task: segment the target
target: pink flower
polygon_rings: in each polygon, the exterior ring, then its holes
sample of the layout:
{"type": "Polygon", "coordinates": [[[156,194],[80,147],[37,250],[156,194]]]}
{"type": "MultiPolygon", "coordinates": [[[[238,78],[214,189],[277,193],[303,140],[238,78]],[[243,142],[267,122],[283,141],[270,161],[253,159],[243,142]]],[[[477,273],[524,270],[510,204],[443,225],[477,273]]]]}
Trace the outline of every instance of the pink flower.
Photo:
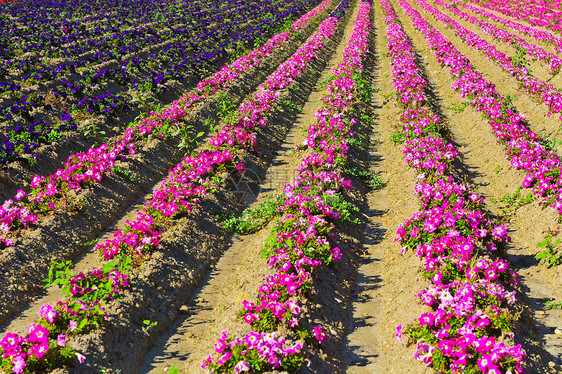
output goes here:
{"type": "Polygon", "coordinates": [[[399,341],[403,340],[402,339],[402,331],[403,327],[400,325],[399,324],[396,328],[397,331],[396,335],[396,339],[399,341]]]}
{"type": "Polygon", "coordinates": [[[319,342],[321,342],[326,339],[326,335],[323,331],[319,326],[315,326],[317,327],[314,327],[313,332],[314,335],[318,341],[319,342]]]}
{"type": "Polygon", "coordinates": [[[66,347],[66,334],[59,334],[57,337],[57,342],[60,347],[66,347]]]}
{"type": "Polygon", "coordinates": [[[234,371],[237,373],[250,370],[250,365],[249,363],[245,361],[241,361],[235,366],[234,371]]]}
{"type": "Polygon", "coordinates": [[[84,363],[86,359],[82,354],[78,353],[76,353],[77,361],[78,359],[79,363],[84,363]]]}
{"type": "Polygon", "coordinates": [[[69,323],[68,327],[72,333],[76,328],[77,328],[78,324],[76,321],[72,320],[70,320],[69,323]]]}
{"type": "Polygon", "coordinates": [[[229,352],[227,352],[227,353],[220,357],[217,361],[217,362],[219,365],[223,365],[231,358],[232,354],[229,352]]]}
{"type": "Polygon", "coordinates": [[[15,194],[15,199],[19,201],[24,197],[25,197],[25,193],[22,189],[18,190],[16,196],[15,194]]]}
{"type": "Polygon", "coordinates": [[[25,359],[22,356],[18,355],[13,359],[13,363],[14,365],[12,369],[13,372],[17,374],[22,373],[26,365],[25,359]]]}

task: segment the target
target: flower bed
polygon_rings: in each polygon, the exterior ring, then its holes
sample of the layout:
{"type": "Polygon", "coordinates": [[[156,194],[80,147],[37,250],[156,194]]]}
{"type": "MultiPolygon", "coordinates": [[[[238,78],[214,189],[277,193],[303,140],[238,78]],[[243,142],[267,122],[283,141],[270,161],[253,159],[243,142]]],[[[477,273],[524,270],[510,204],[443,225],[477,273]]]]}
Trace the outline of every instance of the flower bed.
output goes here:
{"type": "MultiPolygon", "coordinates": [[[[190,92],[161,111],[130,125],[123,134],[111,138],[106,142],[85,152],[72,155],[58,171],[48,177],[36,175],[31,184],[32,190],[26,193],[21,189],[13,199],[5,201],[6,211],[0,211],[0,222],[4,234],[19,228],[28,226],[36,221],[38,213],[65,210],[69,191],[87,188],[112,173],[116,160],[123,160],[139,151],[152,134],[164,138],[170,135],[173,125],[178,124],[188,115],[191,108],[216,94],[218,90],[229,87],[247,71],[256,66],[268,56],[285,44],[290,37],[301,30],[314,19],[330,4],[332,0],[325,0],[318,6],[297,20],[288,30],[273,37],[263,45],[236,60],[208,78],[198,83],[197,88],[190,92]]],[[[13,245],[14,241],[5,236],[0,238],[0,247],[13,245]]]]}
{"type": "MultiPolygon", "coordinates": [[[[431,14],[438,20],[454,30],[457,35],[462,39],[464,43],[484,53],[490,61],[494,62],[506,72],[518,80],[527,93],[536,97],[549,109],[548,115],[562,112],[562,91],[556,89],[553,85],[540,80],[534,77],[525,66],[518,65],[512,57],[504,53],[499,51],[492,45],[475,33],[468,30],[460,24],[427,3],[423,0],[419,5],[427,12],[431,14]]],[[[555,60],[550,59],[553,74],[558,73],[562,60],[556,57],[555,60]]],[[[562,119],[562,113],[559,117],[562,119]]],[[[528,49],[529,45],[524,48],[528,49]]]]}
{"type": "Polygon", "coordinates": [[[545,149],[539,136],[527,128],[526,121],[521,113],[517,112],[511,104],[495,90],[494,84],[485,80],[479,72],[475,70],[468,59],[455,49],[451,42],[446,39],[413,9],[407,8],[416,28],[423,33],[430,47],[435,53],[438,63],[450,67],[450,74],[455,80],[451,88],[460,92],[461,97],[466,97],[470,99],[470,106],[481,112],[487,117],[495,135],[500,143],[505,147],[506,156],[511,162],[511,166],[524,171],[527,175],[521,183],[524,188],[533,188],[533,194],[542,197],[541,204],[552,207],[562,214],[562,163],[556,154],[545,149]]]}
{"type": "MultiPolygon", "coordinates": [[[[318,57],[322,50],[325,42],[333,33],[337,26],[337,20],[332,17],[325,20],[314,35],[288,60],[281,65],[260,88],[243,103],[231,123],[223,127],[218,133],[218,138],[231,137],[223,144],[214,146],[215,150],[205,150],[196,155],[186,157],[169,175],[133,220],[127,221],[124,230],[115,231],[112,239],[99,244],[96,248],[108,263],[101,269],[95,269],[86,274],[73,274],[66,263],[57,265],[50,273],[50,283],[72,291],[76,283],[82,284],[86,278],[85,292],[69,293],[70,301],[61,301],[55,306],[45,306],[55,310],[56,316],[50,321],[42,317],[39,323],[47,329],[51,338],[61,334],[84,333],[99,326],[104,320],[104,305],[110,299],[120,297],[123,288],[127,287],[132,276],[131,267],[136,266],[158,249],[161,235],[174,217],[191,210],[193,205],[214,186],[213,178],[226,169],[242,171],[244,166],[233,162],[239,149],[253,150],[255,135],[265,124],[265,118],[272,111],[280,92],[293,84],[304,72],[309,62],[318,57]],[[87,281],[93,277],[104,280],[103,286],[87,281]],[[114,271],[118,271],[119,279],[128,280],[116,285],[114,271]],[[110,289],[109,293],[89,292],[93,289],[110,289]],[[240,139],[251,139],[251,141],[237,141],[240,139]],[[75,323],[78,329],[72,329],[75,323]],[[247,111],[252,111],[251,117],[247,111]]],[[[28,362],[39,361],[39,369],[30,364],[31,371],[42,370],[52,361],[42,360],[29,351],[8,349],[3,348],[2,365],[15,372],[23,369],[28,362]]],[[[48,344],[53,353],[62,357],[56,361],[59,365],[69,362],[75,353],[61,350],[60,345],[48,344]]],[[[19,336],[19,341],[24,341],[28,336],[19,336]]],[[[7,344],[9,338],[4,337],[3,342],[7,344]]]]}
{"type": "Polygon", "coordinates": [[[238,372],[252,370],[261,371],[282,369],[292,371],[300,365],[299,351],[304,348],[300,342],[288,347],[282,346],[286,338],[279,337],[277,331],[282,324],[301,337],[323,341],[327,337],[319,326],[307,330],[302,317],[298,297],[306,297],[315,272],[320,268],[341,257],[339,248],[330,246],[332,222],[341,218],[341,212],[327,203],[327,197],[339,194],[343,189],[350,188],[350,183],[337,172],[337,164],[347,157],[348,141],[353,135],[350,129],[355,122],[354,113],[364,94],[361,89],[363,66],[369,47],[367,39],[370,31],[370,12],[372,7],[369,2],[361,2],[351,35],[344,53],[343,61],[334,71],[335,76],[328,87],[328,93],[322,100],[324,107],[316,112],[317,122],[310,126],[305,144],[313,151],[303,161],[293,182],[284,186],[286,202],[279,209],[281,216],[264,245],[264,252],[269,259],[268,266],[276,269],[276,273],[267,277],[264,284],[260,287],[256,302],[244,300],[241,318],[255,330],[241,338],[229,336],[229,331],[224,331],[215,346],[216,359],[209,355],[203,362],[202,367],[217,372],[238,372]],[[275,345],[273,349],[263,348],[268,345],[275,345]]]}
{"type": "MultiPolygon", "coordinates": [[[[426,106],[427,99],[423,93],[428,86],[415,63],[415,53],[389,2],[382,0],[392,70],[397,102],[404,109],[401,119],[406,140],[404,150],[405,162],[416,170],[419,182],[414,188],[422,209],[400,226],[395,240],[401,244],[403,253],[412,249],[423,261],[422,276],[431,282],[430,286],[421,290],[416,296],[431,309],[405,328],[397,327],[397,339],[406,334],[417,346],[414,357],[442,373],[471,372],[500,373],[522,372],[525,352],[508,338],[519,312],[514,308],[515,291],[510,290],[516,282],[516,274],[509,270],[507,262],[502,259],[503,245],[509,238],[504,225],[495,225],[486,218],[482,198],[472,191],[472,186],[456,183],[449,173],[453,161],[458,155],[458,151],[440,135],[442,130],[439,117],[426,106]]],[[[409,15],[412,10],[406,2],[400,2],[409,15]]]]}

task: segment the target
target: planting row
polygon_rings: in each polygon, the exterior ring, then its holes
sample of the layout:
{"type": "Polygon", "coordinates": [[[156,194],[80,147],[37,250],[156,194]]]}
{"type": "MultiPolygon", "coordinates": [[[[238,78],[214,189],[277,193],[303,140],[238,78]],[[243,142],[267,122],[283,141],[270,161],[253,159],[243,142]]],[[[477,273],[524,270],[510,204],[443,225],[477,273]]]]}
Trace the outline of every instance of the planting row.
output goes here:
{"type": "Polygon", "coordinates": [[[501,17],[489,11],[474,6],[468,3],[460,2],[452,2],[451,7],[454,3],[458,7],[463,7],[473,13],[499,23],[519,32],[523,34],[531,36],[538,41],[553,45],[555,51],[562,54],[562,38],[556,36],[549,32],[526,25],[521,23],[515,22],[507,18],[501,17]]]}
{"type": "MultiPolygon", "coordinates": [[[[104,319],[103,306],[108,300],[119,297],[128,283],[106,285],[112,271],[119,271],[122,279],[127,280],[132,277],[131,265],[137,266],[158,248],[161,236],[175,217],[191,210],[193,204],[198,204],[201,197],[208,193],[225,168],[243,170],[243,164],[233,162],[242,149],[252,150],[256,141],[255,133],[264,125],[267,114],[272,111],[281,91],[291,85],[303,72],[308,62],[317,57],[323,48],[324,41],[333,33],[336,21],[330,17],[320,25],[320,29],[287,61],[250,97],[240,106],[236,116],[213,137],[214,150],[207,150],[193,156],[187,156],[182,163],[172,170],[170,175],[138,213],[136,219],[128,221],[124,230],[117,231],[112,239],[100,244],[96,248],[105,259],[112,259],[103,267],[84,274],[74,274],[69,271],[51,272],[51,283],[61,285],[72,297],[67,301],[61,301],[55,307],[45,306],[48,310],[54,310],[52,319],[41,315],[40,325],[48,331],[43,340],[53,342],[53,337],[65,333],[83,333],[100,325],[104,319]],[[85,292],[72,292],[78,282],[85,292]],[[79,325],[75,330],[69,320],[79,325]],[[108,292],[95,292],[96,289],[104,289],[108,292]]],[[[16,372],[21,372],[25,365],[49,365],[55,360],[42,360],[32,348],[34,341],[27,336],[11,335],[2,342],[9,344],[8,339],[17,339],[4,353],[3,363],[16,372]]],[[[59,362],[67,360],[70,353],[62,349],[60,344],[47,344],[50,349],[46,352],[57,357],[59,362]]]]}
{"type": "MultiPolygon", "coordinates": [[[[518,37],[514,34],[491,24],[478,17],[472,16],[455,6],[448,4],[440,0],[434,2],[455,14],[458,18],[463,19],[481,28],[482,34],[488,34],[496,40],[506,42],[517,50],[517,54],[524,57],[528,55],[530,59],[540,61],[544,64],[548,64],[550,70],[550,74],[555,75],[559,72],[562,66],[562,59],[559,57],[547,51],[543,48],[527,41],[524,38],[518,37]]],[[[523,59],[520,64],[525,64],[523,59]]]]}
{"type": "MultiPolygon", "coordinates": [[[[161,172],[181,161],[185,153],[177,149],[177,142],[168,140],[164,141],[146,131],[147,127],[154,128],[154,134],[169,133],[187,123],[201,123],[198,130],[213,131],[214,123],[202,123],[207,116],[215,118],[218,91],[231,93],[232,97],[241,99],[252,92],[281,62],[290,56],[302,42],[302,31],[309,35],[331,1],[327,0],[304,16],[287,31],[275,37],[265,45],[243,57],[200,84],[198,89],[187,94],[172,106],[138,123],[134,129],[114,141],[113,146],[105,145],[70,159],[67,167],[54,174],[37,189],[45,194],[47,190],[60,187],[60,191],[47,199],[56,207],[55,214],[43,214],[41,208],[33,213],[39,215],[35,226],[41,230],[21,230],[8,232],[17,243],[0,253],[2,271],[5,280],[0,298],[2,305],[1,321],[21,307],[23,302],[40,289],[39,282],[46,277],[50,260],[60,261],[71,259],[86,249],[83,243],[91,241],[141,195],[162,177],[161,172]],[[110,174],[130,172],[135,175],[147,168],[150,175],[143,175],[133,183],[110,174]],[[67,185],[73,181],[79,186],[79,190],[69,190],[67,185]],[[80,205],[73,211],[69,211],[68,201],[80,205]],[[68,243],[62,248],[53,248],[50,243],[68,243]],[[33,261],[21,261],[24,257],[33,261]],[[102,183],[95,180],[103,177],[102,183]]],[[[9,224],[20,215],[26,213],[30,203],[29,195],[25,195],[16,207],[3,216],[9,224]]]]}
{"type": "Polygon", "coordinates": [[[549,115],[553,113],[559,113],[562,120],[562,91],[558,90],[552,84],[536,79],[523,63],[518,63],[515,59],[508,55],[499,51],[492,45],[475,33],[467,29],[458,22],[452,19],[424,1],[420,3],[426,13],[433,15],[437,20],[454,30],[457,35],[468,45],[483,52],[487,56],[490,61],[494,62],[505,71],[518,80],[527,93],[534,96],[542,102],[549,110],[549,115]]]}
{"type": "Polygon", "coordinates": [[[350,181],[345,180],[337,171],[337,164],[345,161],[349,149],[348,140],[353,137],[352,129],[357,105],[367,98],[363,89],[363,63],[369,50],[368,37],[370,30],[370,12],[372,7],[369,2],[361,2],[355,23],[344,52],[343,61],[334,71],[334,75],[322,100],[323,106],[315,115],[317,121],[309,128],[305,146],[313,150],[303,161],[293,182],[284,186],[286,202],[279,208],[279,219],[264,244],[264,253],[269,259],[268,266],[276,270],[260,287],[256,302],[244,300],[240,316],[253,330],[243,337],[236,337],[225,330],[215,345],[216,359],[212,355],[203,360],[202,367],[213,372],[228,372],[282,370],[295,370],[303,360],[298,355],[304,345],[297,343],[288,347],[284,346],[285,338],[279,336],[280,326],[284,326],[299,338],[321,342],[326,339],[326,335],[319,326],[312,327],[302,316],[302,309],[298,300],[307,297],[314,274],[322,266],[326,266],[341,257],[340,249],[330,245],[334,226],[331,221],[343,219],[342,212],[330,206],[328,202],[350,187],[350,181]]]}
{"type": "MultiPolygon", "coordinates": [[[[416,27],[427,30],[427,38],[430,48],[434,50],[439,64],[450,67],[450,73],[455,81],[451,88],[460,92],[461,97],[470,99],[469,105],[482,112],[487,117],[497,139],[505,148],[506,156],[511,162],[512,167],[523,170],[527,175],[521,184],[525,188],[532,187],[535,195],[542,197],[541,204],[552,207],[562,214],[562,181],[561,177],[562,163],[555,153],[546,149],[538,135],[528,129],[526,120],[509,102],[496,91],[494,84],[485,80],[479,72],[474,69],[469,60],[454,48],[453,44],[436,31],[427,21],[421,22],[416,17],[416,27]]],[[[431,7],[421,0],[417,3],[424,7],[431,7]]]]}
{"type": "MultiPolygon", "coordinates": [[[[405,162],[416,170],[419,181],[414,190],[422,208],[398,228],[396,240],[403,246],[402,251],[413,250],[423,261],[422,276],[430,281],[430,286],[421,290],[416,296],[432,310],[421,315],[416,322],[404,328],[397,326],[397,338],[401,339],[404,332],[417,346],[414,357],[438,371],[447,373],[468,372],[502,373],[511,372],[522,373],[525,354],[520,345],[515,345],[503,336],[510,333],[519,312],[514,308],[515,294],[511,289],[517,278],[503,258],[503,244],[509,240],[505,226],[491,224],[482,208],[483,199],[474,193],[470,185],[456,183],[450,174],[451,167],[459,152],[439,134],[445,132],[437,114],[431,110],[425,92],[429,87],[416,64],[415,53],[406,34],[398,22],[391,4],[383,0],[382,5],[387,25],[388,53],[392,60],[393,81],[397,96],[397,103],[404,108],[401,119],[406,140],[404,150],[405,162]]],[[[408,16],[415,17],[411,7],[407,2],[399,2],[408,16]]]]}
{"type": "MultiPolygon", "coordinates": [[[[70,80],[58,79],[53,87],[20,90],[15,83],[9,81],[8,86],[18,90],[4,93],[13,97],[13,101],[3,105],[0,114],[11,125],[4,129],[5,137],[0,149],[0,162],[4,164],[22,157],[33,157],[33,150],[42,144],[58,141],[65,131],[76,129],[76,120],[99,115],[117,117],[132,110],[154,104],[158,94],[165,90],[170,79],[182,81],[196,73],[204,75],[224,58],[227,49],[243,46],[282,24],[290,17],[300,13],[308,2],[283,3],[282,7],[275,1],[264,0],[257,4],[245,3],[233,9],[229,6],[225,11],[221,3],[215,3],[215,18],[196,25],[176,28],[173,35],[162,36],[168,41],[145,56],[139,55],[140,49],[120,52],[118,56],[108,56],[113,60],[121,60],[121,55],[131,56],[130,60],[124,61],[114,68],[102,67],[82,70],[79,77],[70,80]],[[235,17],[225,18],[229,12],[235,13],[235,17]],[[206,27],[206,22],[214,22],[206,27]]],[[[43,69],[43,73],[34,73],[24,79],[32,84],[44,84],[71,69],[87,61],[82,59],[75,63],[68,64],[67,68],[55,67],[53,71],[43,69]]]]}
{"type": "MultiPolygon", "coordinates": [[[[286,31],[276,35],[263,45],[238,59],[203,81],[199,82],[196,88],[158,113],[153,112],[150,116],[132,124],[120,135],[110,138],[104,143],[85,152],[72,155],[57,172],[49,176],[36,175],[31,184],[32,190],[27,193],[21,189],[12,200],[6,201],[3,205],[4,209],[0,213],[0,218],[4,234],[19,228],[26,227],[35,222],[40,212],[60,211],[69,208],[66,204],[69,192],[90,187],[93,183],[101,181],[104,177],[113,174],[116,160],[125,161],[129,155],[137,153],[152,135],[165,139],[187,117],[190,110],[199,103],[217,94],[219,90],[227,88],[245,72],[256,66],[274,51],[284,45],[291,36],[298,32],[332,1],[326,1],[296,22],[286,31]]],[[[13,240],[4,237],[0,239],[7,246],[14,244],[13,240]]]]}
{"type": "Polygon", "coordinates": [[[496,11],[513,18],[523,20],[534,26],[539,26],[558,32],[562,31],[562,24],[560,23],[561,15],[559,8],[553,8],[541,6],[533,2],[525,1],[517,1],[495,0],[488,1],[476,0],[470,0],[471,2],[483,7],[496,11]]]}

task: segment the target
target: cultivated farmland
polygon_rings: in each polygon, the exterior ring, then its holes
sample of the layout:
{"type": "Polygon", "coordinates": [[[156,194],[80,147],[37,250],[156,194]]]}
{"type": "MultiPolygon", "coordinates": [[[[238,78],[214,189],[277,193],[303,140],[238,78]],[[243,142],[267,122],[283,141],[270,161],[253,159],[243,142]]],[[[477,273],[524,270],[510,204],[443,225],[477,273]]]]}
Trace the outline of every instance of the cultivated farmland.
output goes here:
{"type": "Polygon", "coordinates": [[[562,14],[560,0],[218,0],[68,0],[20,0],[0,3],[0,373],[233,373],[246,372],[337,373],[559,373],[562,363],[562,134],[562,14]]]}

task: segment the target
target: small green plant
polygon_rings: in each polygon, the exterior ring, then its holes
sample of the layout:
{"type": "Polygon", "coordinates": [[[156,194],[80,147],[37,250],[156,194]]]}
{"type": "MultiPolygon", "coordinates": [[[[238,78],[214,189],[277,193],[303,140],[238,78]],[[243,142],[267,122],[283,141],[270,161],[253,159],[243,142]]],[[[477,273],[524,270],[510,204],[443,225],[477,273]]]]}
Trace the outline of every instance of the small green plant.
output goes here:
{"type": "Polygon", "coordinates": [[[226,119],[232,116],[236,108],[236,104],[235,104],[233,99],[228,96],[225,91],[219,91],[217,95],[217,99],[219,100],[218,107],[218,113],[221,118],[226,119]]]}
{"type": "Polygon", "coordinates": [[[514,214],[516,210],[523,206],[527,205],[536,199],[530,191],[526,196],[521,197],[521,186],[518,186],[515,191],[511,194],[507,194],[500,198],[499,199],[493,198],[490,199],[492,202],[500,206],[504,215],[509,216],[514,214]]]}
{"type": "Polygon", "coordinates": [[[347,141],[348,146],[356,146],[362,148],[366,148],[366,144],[361,140],[356,137],[352,137],[354,138],[349,138],[347,141]]]}
{"type": "Polygon", "coordinates": [[[177,369],[175,364],[168,370],[168,374],[179,374],[179,370],[177,369]]]}
{"type": "Polygon", "coordinates": [[[143,320],[143,330],[145,333],[149,333],[150,330],[157,326],[158,321],[143,320]]]}
{"type": "Polygon", "coordinates": [[[117,175],[121,176],[124,179],[131,182],[135,180],[135,175],[129,170],[125,170],[118,166],[113,166],[111,169],[111,171],[117,175]]]}
{"type": "Polygon", "coordinates": [[[175,130],[172,134],[172,136],[177,136],[179,135],[181,139],[179,145],[178,143],[178,148],[183,149],[193,149],[197,143],[198,139],[205,135],[205,132],[200,132],[195,136],[193,136],[190,130],[195,126],[191,125],[184,125],[182,126],[177,126],[175,130]]]}
{"type": "Polygon", "coordinates": [[[106,135],[105,131],[100,130],[100,126],[96,125],[94,121],[90,121],[90,123],[84,127],[83,135],[86,137],[91,137],[97,138],[99,134],[100,135],[106,135]]]}
{"type": "Polygon", "coordinates": [[[404,132],[399,130],[391,135],[390,140],[395,144],[401,144],[405,142],[406,138],[406,137],[404,132]]]}
{"type": "Polygon", "coordinates": [[[512,61],[513,64],[521,68],[525,68],[529,69],[529,62],[527,58],[527,52],[524,48],[518,47],[515,56],[513,56],[512,61]]]}
{"type": "Polygon", "coordinates": [[[324,204],[328,205],[333,209],[338,211],[342,215],[338,218],[343,222],[348,221],[358,224],[360,223],[358,218],[352,218],[352,215],[357,212],[359,212],[359,208],[353,204],[345,200],[345,199],[341,193],[330,195],[325,194],[322,197],[324,204]]]}
{"type": "Polygon", "coordinates": [[[447,109],[449,109],[456,113],[460,113],[464,111],[466,107],[470,105],[470,101],[464,101],[457,105],[451,105],[447,106],[447,109]]]}
{"type": "Polygon", "coordinates": [[[344,169],[345,173],[353,177],[357,177],[364,181],[372,190],[377,190],[383,188],[385,185],[379,173],[375,173],[368,170],[362,169],[357,167],[347,166],[344,169]]]}
{"type": "Polygon", "coordinates": [[[298,107],[294,102],[289,99],[285,98],[280,98],[278,101],[279,105],[283,105],[292,110],[298,113],[302,112],[302,108],[298,107]]]}
{"type": "Polygon", "coordinates": [[[279,207],[283,205],[286,200],[284,193],[273,195],[268,196],[266,200],[261,203],[254,209],[246,209],[240,217],[234,217],[226,219],[222,224],[226,229],[239,234],[245,235],[257,232],[266,225],[273,219],[279,215],[279,207]]]}
{"type": "Polygon", "coordinates": [[[557,238],[554,242],[550,230],[547,237],[544,241],[538,243],[537,246],[538,248],[546,248],[538,253],[537,253],[536,257],[541,263],[546,265],[547,267],[551,267],[562,263],[562,255],[559,251],[558,248],[562,242],[562,238],[557,238]]]}
{"type": "Polygon", "coordinates": [[[547,301],[545,305],[546,309],[562,309],[562,301],[556,301],[550,300],[552,301],[547,301]]]}
{"type": "Polygon", "coordinates": [[[551,151],[555,153],[559,152],[558,151],[558,146],[562,144],[562,140],[556,139],[550,139],[552,140],[548,140],[544,145],[546,151],[551,151]]]}
{"type": "Polygon", "coordinates": [[[204,126],[208,128],[210,133],[213,133],[215,129],[216,123],[216,121],[212,119],[208,118],[203,122],[204,126]]]}

